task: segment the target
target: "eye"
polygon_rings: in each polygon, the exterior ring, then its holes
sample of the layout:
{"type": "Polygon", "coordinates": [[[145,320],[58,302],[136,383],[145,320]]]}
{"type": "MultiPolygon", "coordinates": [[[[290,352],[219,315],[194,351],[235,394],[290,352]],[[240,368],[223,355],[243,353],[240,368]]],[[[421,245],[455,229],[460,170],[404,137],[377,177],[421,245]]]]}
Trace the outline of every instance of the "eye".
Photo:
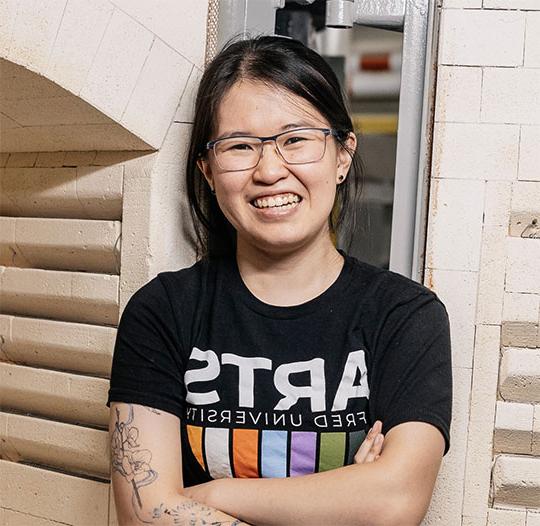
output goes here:
{"type": "Polygon", "coordinates": [[[296,144],[309,139],[308,138],[304,136],[298,135],[293,135],[295,136],[287,137],[287,138],[284,144],[285,144],[285,146],[296,144]]]}
{"type": "Polygon", "coordinates": [[[233,140],[226,140],[220,143],[219,142],[218,151],[225,153],[248,153],[253,151],[257,147],[250,141],[239,139],[233,140]]]}

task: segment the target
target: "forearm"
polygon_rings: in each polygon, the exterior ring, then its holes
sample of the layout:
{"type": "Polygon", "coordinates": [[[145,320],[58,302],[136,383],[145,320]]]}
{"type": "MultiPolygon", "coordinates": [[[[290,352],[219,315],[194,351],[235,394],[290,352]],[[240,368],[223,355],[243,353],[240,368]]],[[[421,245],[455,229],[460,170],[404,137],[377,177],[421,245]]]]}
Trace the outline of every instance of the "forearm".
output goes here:
{"type": "Polygon", "coordinates": [[[279,479],[235,479],[219,481],[207,503],[257,526],[273,526],[293,524],[300,526],[325,524],[342,525],[376,526],[380,525],[389,526],[396,524],[403,526],[415,524],[411,519],[405,503],[390,475],[384,468],[381,462],[367,464],[353,465],[321,473],[299,477],[279,479]]]}
{"type": "Polygon", "coordinates": [[[211,524],[218,526],[245,526],[246,523],[226,513],[207,505],[178,494],[161,499],[155,499],[151,505],[147,494],[145,500],[148,504],[140,506],[141,503],[134,499],[131,506],[126,509],[118,508],[118,518],[120,526],[139,526],[143,524],[150,524],[158,526],[199,526],[211,524]]]}

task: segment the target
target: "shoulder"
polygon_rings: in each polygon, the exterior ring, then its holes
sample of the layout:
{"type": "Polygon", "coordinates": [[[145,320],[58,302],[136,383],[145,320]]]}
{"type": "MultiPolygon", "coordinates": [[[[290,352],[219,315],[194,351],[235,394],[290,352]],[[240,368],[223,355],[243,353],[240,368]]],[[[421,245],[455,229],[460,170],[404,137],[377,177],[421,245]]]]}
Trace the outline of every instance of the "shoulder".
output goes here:
{"type": "Polygon", "coordinates": [[[353,270],[350,290],[364,296],[366,302],[380,309],[388,310],[411,303],[423,303],[436,302],[445,309],[444,304],[435,292],[423,284],[396,272],[386,269],[382,269],[349,255],[353,270]]]}
{"type": "Polygon", "coordinates": [[[131,296],[126,306],[132,309],[141,306],[164,306],[164,301],[173,303],[180,298],[184,300],[192,294],[195,294],[208,272],[209,263],[205,261],[198,261],[191,266],[171,271],[162,271],[138,288],[131,296]]]}

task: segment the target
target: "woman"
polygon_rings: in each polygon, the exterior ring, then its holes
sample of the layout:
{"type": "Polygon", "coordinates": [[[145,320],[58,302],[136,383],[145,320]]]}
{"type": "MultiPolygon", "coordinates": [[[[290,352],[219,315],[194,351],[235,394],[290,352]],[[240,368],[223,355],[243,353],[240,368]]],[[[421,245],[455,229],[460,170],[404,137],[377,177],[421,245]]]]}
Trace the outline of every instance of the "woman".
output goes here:
{"type": "Polygon", "coordinates": [[[335,75],[321,57],[298,42],[280,37],[263,37],[231,44],[216,57],[204,74],[199,89],[187,169],[188,192],[203,257],[191,268],[161,273],[134,294],[124,310],[118,330],[109,395],[113,482],[120,524],[307,524],[314,525],[365,524],[398,525],[419,524],[427,511],[442,456],[448,451],[452,393],[449,328],[445,307],[432,291],[403,276],[365,264],[334,247],[331,236],[346,216],[358,173],[351,169],[356,141],[335,75]]]}

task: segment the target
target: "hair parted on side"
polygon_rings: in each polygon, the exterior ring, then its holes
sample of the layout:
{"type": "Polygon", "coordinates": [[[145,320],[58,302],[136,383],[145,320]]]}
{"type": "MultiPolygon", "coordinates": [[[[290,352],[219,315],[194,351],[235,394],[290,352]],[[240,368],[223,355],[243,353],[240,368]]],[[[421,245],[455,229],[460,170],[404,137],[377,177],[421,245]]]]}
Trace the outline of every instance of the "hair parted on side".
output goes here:
{"type": "Polygon", "coordinates": [[[362,166],[357,156],[347,148],[345,141],[353,127],[338,80],[328,63],[318,54],[297,40],[278,36],[261,36],[250,39],[230,41],[209,64],[203,74],[196,97],[194,119],[186,166],[186,181],[189,206],[196,236],[196,249],[197,259],[236,255],[236,231],[223,214],[203,175],[197,165],[197,160],[206,154],[205,145],[212,139],[217,127],[217,118],[219,106],[227,92],[240,80],[259,81],[285,90],[306,100],[324,116],[332,128],[342,132],[336,139],[354,159],[348,177],[337,186],[336,197],[333,211],[329,218],[330,231],[335,233],[338,227],[350,244],[355,223],[355,202],[361,191],[362,166]]]}

